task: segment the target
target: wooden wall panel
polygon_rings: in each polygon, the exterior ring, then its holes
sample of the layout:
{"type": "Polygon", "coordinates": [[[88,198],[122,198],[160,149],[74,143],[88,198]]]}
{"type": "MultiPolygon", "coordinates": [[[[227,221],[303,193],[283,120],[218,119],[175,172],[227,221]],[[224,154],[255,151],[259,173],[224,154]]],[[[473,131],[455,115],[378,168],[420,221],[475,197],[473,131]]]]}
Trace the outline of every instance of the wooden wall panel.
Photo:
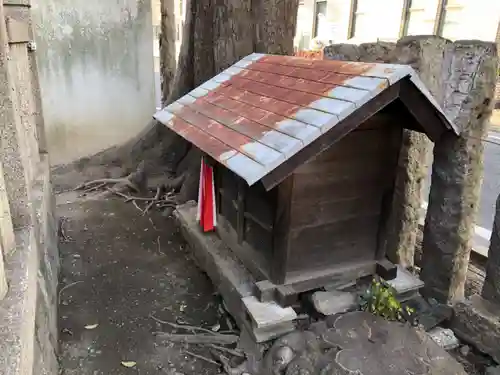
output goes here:
{"type": "Polygon", "coordinates": [[[302,202],[310,205],[314,202],[328,202],[359,198],[364,196],[367,191],[366,186],[370,186],[370,195],[382,194],[388,181],[387,176],[381,175],[377,172],[371,172],[367,171],[365,175],[357,179],[349,180],[342,180],[326,183],[318,183],[314,185],[300,184],[295,192],[294,199],[294,210],[293,216],[298,215],[295,211],[301,212],[295,208],[296,202],[302,202]]]}
{"type": "Polygon", "coordinates": [[[245,199],[245,215],[246,219],[252,220],[268,231],[272,230],[275,213],[276,202],[275,201],[275,191],[266,192],[262,184],[258,183],[248,189],[245,199]]]}
{"type": "Polygon", "coordinates": [[[220,214],[225,217],[228,223],[236,230],[237,224],[237,213],[234,200],[230,200],[223,196],[220,203],[220,214]]]}
{"type": "Polygon", "coordinates": [[[299,270],[311,270],[326,267],[335,267],[347,264],[374,259],[376,251],[379,215],[356,217],[325,224],[298,228],[291,231],[290,236],[291,249],[288,261],[287,272],[293,272],[299,270]]]}
{"type": "Polygon", "coordinates": [[[244,224],[244,240],[249,246],[262,255],[262,258],[266,260],[267,264],[271,262],[273,254],[273,240],[272,233],[266,230],[252,220],[247,218],[244,224]]]}
{"type": "Polygon", "coordinates": [[[373,127],[369,130],[356,130],[346,136],[317,158],[300,167],[294,175],[295,182],[293,191],[290,236],[287,266],[287,273],[302,270],[314,270],[327,267],[336,267],[351,263],[376,259],[380,226],[383,221],[383,210],[384,196],[391,193],[394,181],[395,169],[399,146],[394,144],[392,135],[396,128],[388,125],[373,127]]]}
{"type": "Polygon", "coordinates": [[[217,229],[219,235],[223,240],[234,252],[245,265],[253,272],[254,276],[260,279],[269,278],[273,254],[273,226],[276,205],[275,198],[275,191],[266,192],[262,184],[257,183],[249,188],[244,181],[229,170],[220,166],[216,166],[216,186],[218,201],[219,222],[217,229]]]}
{"type": "MultiPolygon", "coordinates": [[[[352,199],[334,200],[326,201],[318,200],[314,202],[300,202],[295,204],[295,211],[302,213],[292,217],[292,227],[316,226],[324,224],[328,224],[338,222],[339,218],[346,219],[368,216],[375,216],[381,214],[381,206],[379,201],[370,196],[356,197],[352,199]]],[[[378,196],[382,193],[380,190],[373,195],[378,196]]]]}
{"type": "Polygon", "coordinates": [[[388,129],[377,127],[375,128],[368,128],[364,130],[359,129],[350,133],[332,146],[331,149],[317,156],[314,160],[299,167],[295,172],[297,175],[303,173],[309,169],[311,164],[317,161],[322,161],[339,160],[339,158],[344,162],[349,162],[358,159],[366,159],[366,155],[377,155],[385,150],[387,145],[387,139],[388,129]],[[367,137],[371,140],[367,142],[367,137]]]}

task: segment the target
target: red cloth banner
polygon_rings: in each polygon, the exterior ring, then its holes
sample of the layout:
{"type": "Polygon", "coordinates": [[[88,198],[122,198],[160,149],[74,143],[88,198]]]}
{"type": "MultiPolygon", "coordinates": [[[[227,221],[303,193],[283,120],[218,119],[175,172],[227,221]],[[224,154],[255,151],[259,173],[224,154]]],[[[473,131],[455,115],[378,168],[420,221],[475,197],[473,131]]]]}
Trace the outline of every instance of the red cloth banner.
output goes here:
{"type": "Polygon", "coordinates": [[[197,218],[203,231],[205,232],[209,232],[214,230],[216,226],[216,208],[215,195],[214,176],[213,167],[211,166],[202,157],[200,171],[200,179],[198,197],[197,218]]]}

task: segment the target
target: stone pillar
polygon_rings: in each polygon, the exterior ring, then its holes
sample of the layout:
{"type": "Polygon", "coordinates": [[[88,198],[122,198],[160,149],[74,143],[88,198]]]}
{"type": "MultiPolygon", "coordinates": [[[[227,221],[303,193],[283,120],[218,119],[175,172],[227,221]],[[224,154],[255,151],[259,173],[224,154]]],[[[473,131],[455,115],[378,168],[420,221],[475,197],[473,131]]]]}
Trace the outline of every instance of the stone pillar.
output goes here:
{"type": "Polygon", "coordinates": [[[482,291],[482,297],[488,300],[496,303],[500,305],[500,195],[499,195],[496,202],[496,210],[488,252],[488,258],[486,266],[486,275],[482,291]]]}
{"type": "MultiPolygon", "coordinates": [[[[422,194],[423,186],[427,173],[430,153],[432,149],[432,144],[425,134],[409,130],[404,130],[398,165],[398,170],[395,183],[395,193],[388,228],[386,247],[386,254],[391,261],[402,265],[406,267],[413,266],[417,234],[419,230],[419,220],[422,201],[422,194]]],[[[418,73],[420,78],[434,97],[441,103],[442,92],[441,71],[441,62],[443,58],[445,47],[450,41],[437,36],[411,36],[400,39],[397,43],[392,62],[409,65],[418,73]]]]}
{"type": "Polygon", "coordinates": [[[476,41],[458,41],[447,46],[442,63],[443,71],[443,109],[462,132],[459,138],[448,132],[434,145],[434,159],[432,173],[432,182],[424,230],[422,269],[421,277],[425,283],[424,293],[441,301],[449,303],[463,299],[466,275],[469,259],[475,218],[479,200],[482,177],[483,149],[482,138],[486,135],[488,120],[492,111],[497,62],[496,44],[476,41]]]}
{"type": "MultiPolygon", "coordinates": [[[[387,240],[385,244],[386,254],[391,261],[407,267],[413,265],[417,231],[422,200],[422,187],[426,176],[429,158],[430,142],[424,134],[409,130],[404,130],[395,185],[394,199],[388,225],[387,240]]],[[[411,36],[403,38],[396,43],[381,42],[360,44],[359,46],[347,44],[336,44],[325,48],[325,58],[338,60],[370,62],[408,64],[413,67],[429,90],[440,103],[441,91],[441,67],[445,46],[450,42],[445,39],[435,36],[411,36]]]]}

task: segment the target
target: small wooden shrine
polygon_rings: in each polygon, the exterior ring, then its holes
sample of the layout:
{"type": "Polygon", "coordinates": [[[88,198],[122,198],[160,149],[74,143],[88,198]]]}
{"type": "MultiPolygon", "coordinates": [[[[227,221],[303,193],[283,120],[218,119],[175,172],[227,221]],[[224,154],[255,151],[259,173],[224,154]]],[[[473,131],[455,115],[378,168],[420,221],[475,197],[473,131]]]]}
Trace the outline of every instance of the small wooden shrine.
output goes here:
{"type": "Polygon", "coordinates": [[[404,129],[410,129],[425,133],[432,141],[436,141],[446,132],[457,132],[410,66],[306,59],[297,57],[252,54],[157,113],[155,118],[203,151],[215,161],[215,185],[217,208],[217,233],[251,272],[256,281],[256,292],[261,301],[275,296],[282,305],[289,305],[300,292],[319,288],[336,280],[353,279],[383,271],[386,278],[395,277],[386,259],[383,246],[392,205],[399,153],[404,129]]]}

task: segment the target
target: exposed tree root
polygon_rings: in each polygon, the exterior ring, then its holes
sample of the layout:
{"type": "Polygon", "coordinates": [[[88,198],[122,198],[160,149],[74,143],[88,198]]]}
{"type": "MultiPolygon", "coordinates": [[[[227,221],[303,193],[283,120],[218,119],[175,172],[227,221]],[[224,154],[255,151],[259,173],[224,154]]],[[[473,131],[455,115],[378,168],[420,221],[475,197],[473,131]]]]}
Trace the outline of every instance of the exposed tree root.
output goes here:
{"type": "Polygon", "coordinates": [[[84,195],[85,194],[107,187],[105,186],[112,185],[115,190],[118,186],[122,189],[128,188],[136,192],[139,192],[139,188],[134,184],[130,182],[128,178],[111,178],[107,179],[98,179],[86,182],[76,187],[75,190],[83,190],[84,195]]]}
{"type": "Polygon", "coordinates": [[[127,177],[119,178],[108,178],[98,179],[86,182],[76,187],[75,190],[83,190],[84,194],[102,189],[107,190],[108,187],[115,191],[124,191],[131,190],[137,193],[143,192],[146,188],[147,178],[145,168],[145,163],[141,162],[135,171],[131,173],[127,177]]]}
{"type": "Polygon", "coordinates": [[[143,212],[143,214],[144,216],[155,203],[159,203],[161,190],[161,187],[157,187],[156,193],[154,198],[148,203],[143,212]]]}
{"type": "Polygon", "coordinates": [[[237,366],[232,368],[230,360],[222,354],[215,351],[215,350],[211,349],[210,351],[212,355],[222,366],[222,368],[225,374],[230,375],[240,375],[249,374],[247,366],[247,361],[244,361],[237,366]]]}
{"type": "Polygon", "coordinates": [[[184,353],[189,355],[193,357],[204,361],[218,366],[219,364],[219,363],[215,361],[203,356],[192,352],[187,350],[184,350],[184,353]]]}
{"type": "Polygon", "coordinates": [[[206,334],[202,333],[196,334],[173,334],[171,333],[158,331],[153,333],[156,337],[160,340],[177,343],[198,344],[210,344],[227,345],[236,344],[239,338],[238,336],[234,335],[225,335],[216,333],[206,334]]]}
{"type": "Polygon", "coordinates": [[[180,191],[186,178],[189,174],[184,172],[179,176],[175,177],[165,174],[154,176],[154,174],[157,170],[161,170],[161,162],[152,163],[150,160],[148,164],[143,160],[134,172],[125,177],[119,178],[102,178],[88,181],[77,186],[74,190],[81,191],[84,196],[93,193],[103,192],[108,196],[115,195],[125,199],[125,202],[131,202],[144,216],[154,207],[161,209],[168,209],[168,214],[179,204],[183,203],[188,199],[182,199],[177,195],[180,191]],[[145,208],[141,208],[137,202],[146,202],[145,208]],[[151,190],[155,191],[154,197],[147,197],[151,190]],[[149,171],[146,171],[146,165],[149,165],[149,171]],[[147,174],[153,175],[152,178],[147,174]]]}

